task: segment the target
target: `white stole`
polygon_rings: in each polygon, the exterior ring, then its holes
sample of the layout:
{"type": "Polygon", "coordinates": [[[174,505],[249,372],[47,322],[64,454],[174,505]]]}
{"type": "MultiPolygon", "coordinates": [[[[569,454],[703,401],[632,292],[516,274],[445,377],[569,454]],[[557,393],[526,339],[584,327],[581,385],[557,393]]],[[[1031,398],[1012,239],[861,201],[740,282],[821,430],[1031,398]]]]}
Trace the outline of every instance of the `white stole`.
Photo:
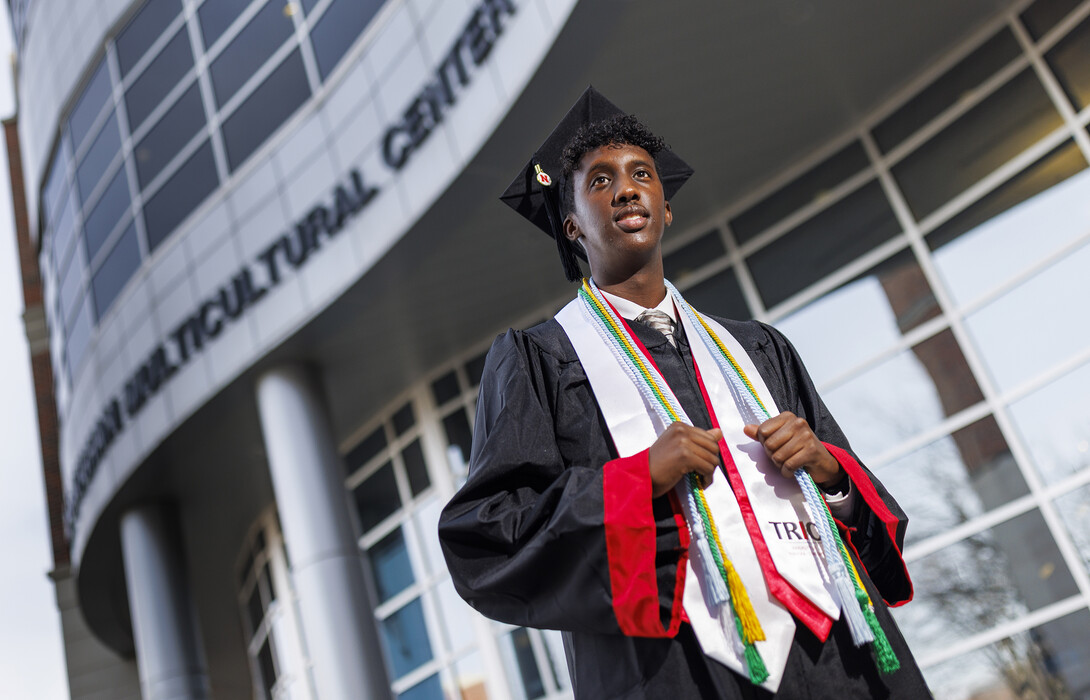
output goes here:
{"type": "MultiPolygon", "coordinates": [[[[743,434],[743,421],[728,384],[711,354],[685,314],[678,314],[719,424],[777,569],[797,590],[834,620],[840,615],[820,546],[807,531],[810,520],[803,495],[795,479],[786,479],[768,458],[763,447],[743,434]]],[[[626,374],[609,347],[584,314],[583,302],[576,298],[555,315],[578,355],[620,457],[626,457],[648,448],[667,427],[626,374]]],[[[740,575],[767,639],[756,644],[770,675],[761,685],[774,693],[779,687],[796,626],[790,614],[770,593],[737,502],[725,473],[721,469],[704,493],[729,557],[740,575]]],[[[729,606],[711,606],[700,587],[704,577],[698,557],[688,557],[683,604],[704,652],[743,676],[748,675],[742,649],[729,606]]],[[[779,412],[759,372],[737,340],[722,325],[704,317],[741,367],[772,416],[779,412]]]]}

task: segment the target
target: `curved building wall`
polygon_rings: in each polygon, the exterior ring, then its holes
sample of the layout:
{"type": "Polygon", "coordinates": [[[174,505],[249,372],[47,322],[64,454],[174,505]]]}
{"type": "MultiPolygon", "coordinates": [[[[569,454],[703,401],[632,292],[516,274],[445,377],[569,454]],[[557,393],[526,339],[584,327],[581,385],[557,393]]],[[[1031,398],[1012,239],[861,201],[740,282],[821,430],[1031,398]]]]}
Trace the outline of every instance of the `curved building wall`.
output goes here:
{"type": "Polygon", "coordinates": [[[335,0],[210,2],[150,0],[113,10],[116,25],[95,34],[111,6],[95,10],[96,24],[76,22],[86,10],[42,1],[31,4],[24,48],[23,83],[34,81],[24,123],[57,126],[30,132],[27,149],[40,177],[39,227],[61,424],[61,460],[76,563],[97,514],[152,449],[201,404],[355,282],[429,206],[472,157],[529,79],[574,3],[533,4],[494,0],[461,3],[335,0]],[[58,55],[46,51],[42,37],[63,37],[70,31],[81,37],[58,55]]]}

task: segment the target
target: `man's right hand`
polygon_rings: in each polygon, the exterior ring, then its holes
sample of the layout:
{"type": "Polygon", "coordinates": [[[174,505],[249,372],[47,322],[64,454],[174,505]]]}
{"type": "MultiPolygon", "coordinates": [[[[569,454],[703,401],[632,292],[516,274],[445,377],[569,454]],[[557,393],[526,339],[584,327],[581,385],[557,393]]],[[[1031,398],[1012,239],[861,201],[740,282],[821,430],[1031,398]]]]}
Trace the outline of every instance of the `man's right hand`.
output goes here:
{"type": "Polygon", "coordinates": [[[654,498],[669,492],[688,473],[693,472],[699,475],[705,487],[711,483],[715,470],[721,460],[718,443],[722,438],[722,431],[718,429],[704,430],[675,421],[662,433],[649,449],[649,465],[654,498]]]}

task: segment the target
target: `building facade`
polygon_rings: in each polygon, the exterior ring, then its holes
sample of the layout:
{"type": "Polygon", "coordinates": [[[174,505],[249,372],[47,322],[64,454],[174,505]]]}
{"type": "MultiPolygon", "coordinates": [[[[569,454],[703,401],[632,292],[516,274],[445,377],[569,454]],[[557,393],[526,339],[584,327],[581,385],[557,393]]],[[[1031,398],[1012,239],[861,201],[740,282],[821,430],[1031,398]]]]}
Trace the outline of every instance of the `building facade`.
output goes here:
{"type": "Polygon", "coordinates": [[[894,612],[937,696],[953,698],[1090,698],[1090,538],[1090,377],[1090,334],[1079,306],[1090,284],[1090,2],[1073,0],[922,2],[901,8],[780,0],[750,8],[728,4],[553,0],[10,0],[17,42],[18,118],[8,129],[25,185],[26,237],[41,280],[41,298],[26,324],[55,401],[53,496],[57,588],[73,698],[559,698],[571,696],[560,635],[487,621],[458,599],[437,548],[437,513],[464,476],[484,355],[497,332],[542,321],[571,297],[548,242],[495,198],[558,117],[590,82],[663,134],[698,173],[673,203],[675,222],[664,245],[667,276],[702,311],[774,323],[793,340],[856,451],[902,503],[912,520],[905,549],[917,600],[894,612]]]}

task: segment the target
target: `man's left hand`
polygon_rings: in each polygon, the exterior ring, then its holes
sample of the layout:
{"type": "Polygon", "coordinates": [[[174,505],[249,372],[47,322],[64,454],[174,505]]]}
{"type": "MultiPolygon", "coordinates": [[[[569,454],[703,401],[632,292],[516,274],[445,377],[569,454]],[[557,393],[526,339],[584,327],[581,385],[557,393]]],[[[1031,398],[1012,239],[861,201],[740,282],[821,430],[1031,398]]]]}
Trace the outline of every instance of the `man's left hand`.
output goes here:
{"type": "Polygon", "coordinates": [[[786,478],[793,478],[794,472],[805,467],[819,487],[833,486],[842,479],[841,466],[817,437],[805,419],[785,411],[759,425],[746,425],[743,430],[747,436],[760,442],[773,462],[786,478]]]}

